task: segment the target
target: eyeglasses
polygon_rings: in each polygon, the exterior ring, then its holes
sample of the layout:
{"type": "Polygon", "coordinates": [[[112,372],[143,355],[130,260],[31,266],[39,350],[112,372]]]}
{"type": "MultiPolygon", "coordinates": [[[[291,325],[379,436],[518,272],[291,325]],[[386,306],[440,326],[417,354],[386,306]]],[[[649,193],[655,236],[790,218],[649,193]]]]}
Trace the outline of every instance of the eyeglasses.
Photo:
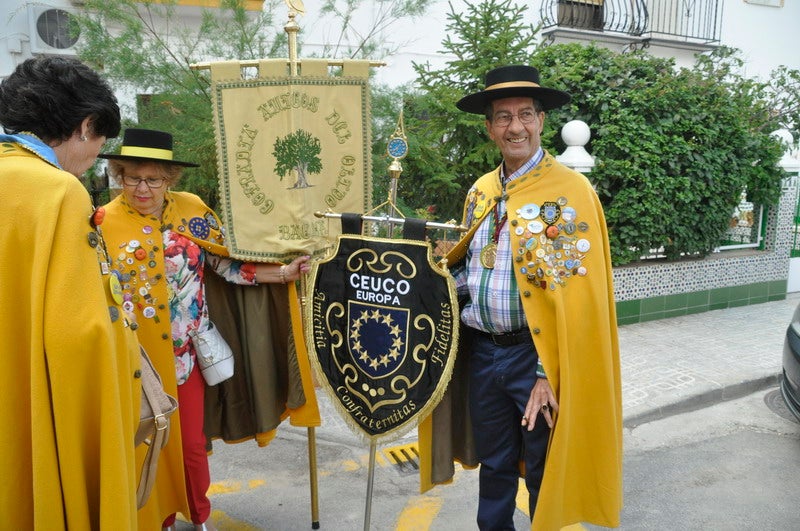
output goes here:
{"type": "Polygon", "coordinates": [[[124,176],[122,179],[124,185],[132,187],[138,187],[141,182],[145,182],[145,183],[149,188],[154,189],[161,188],[164,184],[165,180],[162,178],[140,178],[132,176],[124,176]]]}
{"type": "Polygon", "coordinates": [[[492,120],[492,124],[502,127],[510,125],[514,117],[516,116],[522,124],[528,124],[534,122],[538,114],[533,108],[528,110],[523,110],[516,114],[512,114],[507,112],[500,112],[495,115],[492,120]]]}

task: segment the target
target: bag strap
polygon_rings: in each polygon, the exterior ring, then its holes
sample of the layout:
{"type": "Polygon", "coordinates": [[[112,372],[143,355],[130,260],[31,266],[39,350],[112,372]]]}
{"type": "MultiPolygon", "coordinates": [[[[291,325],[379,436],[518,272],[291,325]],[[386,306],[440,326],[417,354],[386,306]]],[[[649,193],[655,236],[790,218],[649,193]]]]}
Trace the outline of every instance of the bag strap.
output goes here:
{"type": "Polygon", "coordinates": [[[142,387],[143,398],[146,399],[152,410],[155,428],[152,440],[144,442],[148,447],[137,489],[137,505],[140,509],[148,498],[155,482],[158,459],[160,452],[167,440],[169,424],[168,412],[163,408],[158,396],[165,395],[158,375],[144,349],[140,346],[141,357],[142,387]]]}

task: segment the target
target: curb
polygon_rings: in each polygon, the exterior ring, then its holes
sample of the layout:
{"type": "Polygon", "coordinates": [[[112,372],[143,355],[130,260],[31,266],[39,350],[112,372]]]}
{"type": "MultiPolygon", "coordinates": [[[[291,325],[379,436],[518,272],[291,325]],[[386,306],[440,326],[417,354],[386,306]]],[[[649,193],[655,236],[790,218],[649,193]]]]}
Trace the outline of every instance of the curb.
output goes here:
{"type": "Polygon", "coordinates": [[[623,427],[628,429],[676,415],[696,411],[718,403],[736,399],[779,384],[781,373],[766,376],[729,385],[723,387],[702,392],[673,403],[647,411],[635,414],[623,419],[623,427]]]}

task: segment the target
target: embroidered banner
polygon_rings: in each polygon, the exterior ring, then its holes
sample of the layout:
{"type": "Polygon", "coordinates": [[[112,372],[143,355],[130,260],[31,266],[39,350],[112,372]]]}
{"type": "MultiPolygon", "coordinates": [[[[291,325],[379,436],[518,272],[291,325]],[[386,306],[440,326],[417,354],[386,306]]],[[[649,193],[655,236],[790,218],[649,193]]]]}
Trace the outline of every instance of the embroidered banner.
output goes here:
{"type": "Polygon", "coordinates": [[[458,325],[458,309],[454,283],[451,277],[433,263],[430,244],[420,241],[383,239],[344,234],[339,236],[335,256],[315,265],[311,271],[312,300],[306,309],[306,342],[329,395],[349,424],[370,439],[391,435],[399,435],[415,425],[417,417],[427,415],[439,402],[451,375],[457,343],[458,325]]]}
{"type": "MultiPolygon", "coordinates": [[[[332,77],[326,76],[327,62],[307,61],[302,71],[315,75],[270,77],[242,79],[239,64],[220,63],[211,65],[213,102],[219,164],[221,216],[227,230],[226,243],[232,256],[245,260],[287,262],[301,254],[319,254],[339,235],[338,227],[332,228],[326,220],[316,218],[313,212],[326,210],[363,212],[370,209],[370,125],[367,68],[358,69],[364,76],[332,77]]],[[[261,66],[262,76],[271,75],[268,66],[274,71],[276,65],[265,61],[261,66]]],[[[285,68],[285,59],[279,63],[285,68]]]]}

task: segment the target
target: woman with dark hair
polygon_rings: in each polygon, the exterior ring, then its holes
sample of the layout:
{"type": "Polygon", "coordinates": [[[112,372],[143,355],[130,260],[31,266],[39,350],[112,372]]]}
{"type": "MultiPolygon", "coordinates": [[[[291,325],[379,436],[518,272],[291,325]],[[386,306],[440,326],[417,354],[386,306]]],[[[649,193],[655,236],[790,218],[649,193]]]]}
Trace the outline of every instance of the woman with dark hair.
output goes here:
{"type": "Polygon", "coordinates": [[[112,89],[97,73],[77,60],[55,57],[41,57],[24,61],[0,85],[0,121],[6,133],[0,135],[0,222],[0,356],[2,360],[0,416],[6,429],[0,431],[0,522],[3,529],[137,529],[134,429],[139,417],[140,394],[138,345],[113,294],[116,288],[99,227],[103,213],[93,211],[89,194],[77,178],[91,166],[107,138],[119,135],[120,112],[112,89]]]}

